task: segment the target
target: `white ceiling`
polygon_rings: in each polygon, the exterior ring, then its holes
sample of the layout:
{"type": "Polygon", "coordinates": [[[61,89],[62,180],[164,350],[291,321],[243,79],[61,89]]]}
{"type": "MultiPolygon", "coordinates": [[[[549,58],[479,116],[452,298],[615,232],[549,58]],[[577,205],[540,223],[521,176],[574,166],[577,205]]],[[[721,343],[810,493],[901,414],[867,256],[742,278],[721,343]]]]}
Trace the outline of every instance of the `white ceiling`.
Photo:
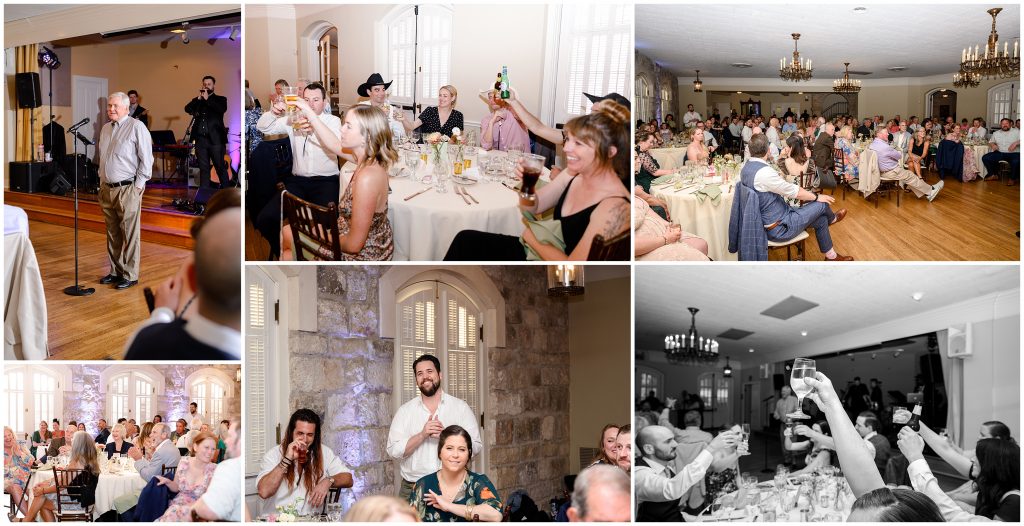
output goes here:
{"type": "Polygon", "coordinates": [[[54,5],[34,4],[4,4],[3,9],[5,23],[28,18],[44,14],[53,13],[75,8],[80,6],[72,4],[58,4],[54,5]]]}
{"type": "MultiPolygon", "coordinates": [[[[937,309],[992,293],[1019,289],[1019,275],[1017,266],[866,266],[744,266],[638,266],[635,271],[635,290],[636,350],[657,352],[664,349],[664,336],[670,333],[684,333],[690,326],[689,306],[700,308],[696,324],[699,335],[715,337],[731,328],[753,331],[752,335],[737,341],[719,338],[722,354],[736,360],[754,360],[761,363],[783,359],[781,355],[799,345],[805,348],[820,339],[832,339],[835,335],[868,329],[884,323],[937,309]],[[792,295],[820,304],[815,308],[783,321],[759,313],[792,295]],[[910,296],[916,292],[924,292],[921,302],[915,302],[910,296]],[[799,333],[803,330],[809,331],[806,338],[799,333]]],[[[846,350],[825,343],[818,350],[822,353],[846,350]]],[[[892,337],[910,337],[913,333],[892,337]]]]}
{"type": "MultiPolygon", "coordinates": [[[[969,45],[985,46],[992,20],[985,10],[1000,4],[946,5],[931,3],[914,5],[852,4],[756,5],[636,5],[636,50],[680,76],[689,77],[699,68],[701,77],[764,78],[778,78],[779,59],[792,59],[793,43],[790,33],[800,33],[799,48],[801,57],[813,60],[814,79],[841,77],[845,62],[851,62],[850,70],[868,72],[872,75],[850,77],[865,79],[929,76],[957,72],[962,49],[969,45]],[[738,62],[750,63],[752,68],[740,69],[729,65],[738,62]],[[855,14],[852,9],[858,5],[867,7],[867,13],[855,14]],[[906,66],[903,72],[887,71],[892,66],[906,66]]],[[[1020,34],[1020,5],[1007,3],[998,17],[997,28],[1001,43],[1009,40],[1009,48],[1020,34]]]]}

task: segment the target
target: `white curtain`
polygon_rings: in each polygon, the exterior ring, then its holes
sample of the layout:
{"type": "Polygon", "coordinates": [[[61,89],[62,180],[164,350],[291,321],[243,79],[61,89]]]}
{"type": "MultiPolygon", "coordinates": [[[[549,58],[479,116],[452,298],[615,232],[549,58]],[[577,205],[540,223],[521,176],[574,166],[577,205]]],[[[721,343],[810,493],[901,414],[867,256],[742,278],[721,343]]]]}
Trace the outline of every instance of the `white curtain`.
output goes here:
{"type": "Polygon", "coordinates": [[[936,331],[946,392],[948,409],[946,429],[955,444],[963,448],[963,359],[948,357],[947,330],[936,331]]]}

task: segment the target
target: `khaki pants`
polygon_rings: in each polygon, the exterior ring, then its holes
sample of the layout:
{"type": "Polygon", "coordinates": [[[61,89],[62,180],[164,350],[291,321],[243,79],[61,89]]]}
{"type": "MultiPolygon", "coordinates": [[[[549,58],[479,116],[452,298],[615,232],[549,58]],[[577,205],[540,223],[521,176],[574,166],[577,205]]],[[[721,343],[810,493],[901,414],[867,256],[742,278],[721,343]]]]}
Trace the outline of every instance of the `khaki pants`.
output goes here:
{"type": "Polygon", "coordinates": [[[135,281],[139,280],[139,270],[141,254],[140,222],[141,216],[141,192],[132,184],[114,187],[102,182],[99,195],[99,201],[105,220],[108,256],[110,263],[110,273],[127,280],[135,281]]]}
{"type": "Polygon", "coordinates": [[[932,190],[932,186],[925,182],[914,173],[902,168],[896,168],[896,169],[886,172],[880,174],[880,180],[896,180],[900,181],[902,186],[906,186],[910,188],[918,198],[928,195],[932,190]]]}
{"type": "Polygon", "coordinates": [[[398,498],[404,502],[408,502],[414,488],[415,483],[407,481],[403,479],[401,483],[398,498]]]}

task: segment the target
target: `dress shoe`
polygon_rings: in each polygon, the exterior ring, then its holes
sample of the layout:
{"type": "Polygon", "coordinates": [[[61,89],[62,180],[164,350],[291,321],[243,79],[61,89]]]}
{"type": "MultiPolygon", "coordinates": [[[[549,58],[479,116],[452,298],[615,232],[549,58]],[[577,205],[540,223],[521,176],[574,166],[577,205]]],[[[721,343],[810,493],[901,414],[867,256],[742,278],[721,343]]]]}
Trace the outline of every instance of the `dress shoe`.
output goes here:
{"type": "Polygon", "coordinates": [[[835,225],[844,219],[848,212],[846,208],[838,210],[840,211],[835,212],[835,217],[834,221],[832,221],[831,225],[835,225]]]}
{"type": "Polygon", "coordinates": [[[131,287],[137,284],[139,280],[131,280],[123,279],[117,283],[114,287],[115,289],[120,290],[126,289],[131,287]]]}
{"type": "Polygon", "coordinates": [[[120,281],[121,279],[120,277],[114,274],[109,274],[99,279],[99,283],[104,285],[114,283],[120,281]]]}
{"type": "Polygon", "coordinates": [[[826,258],[825,261],[839,262],[852,261],[855,259],[851,256],[845,256],[837,253],[836,257],[832,259],[830,259],[826,258]]]}

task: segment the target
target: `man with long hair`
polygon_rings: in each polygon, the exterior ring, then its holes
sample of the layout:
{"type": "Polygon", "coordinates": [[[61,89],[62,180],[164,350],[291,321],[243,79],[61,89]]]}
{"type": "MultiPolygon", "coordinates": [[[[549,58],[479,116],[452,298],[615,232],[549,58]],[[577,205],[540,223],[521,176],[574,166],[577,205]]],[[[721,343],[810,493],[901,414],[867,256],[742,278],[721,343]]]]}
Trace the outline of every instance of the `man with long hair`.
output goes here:
{"type": "Polygon", "coordinates": [[[313,410],[302,408],[292,414],[281,444],[270,449],[264,456],[261,471],[257,479],[257,492],[260,498],[261,515],[272,512],[279,506],[295,506],[301,516],[320,512],[330,488],[347,488],[353,486],[353,479],[350,471],[331,449],[322,444],[320,417],[313,410]]]}

